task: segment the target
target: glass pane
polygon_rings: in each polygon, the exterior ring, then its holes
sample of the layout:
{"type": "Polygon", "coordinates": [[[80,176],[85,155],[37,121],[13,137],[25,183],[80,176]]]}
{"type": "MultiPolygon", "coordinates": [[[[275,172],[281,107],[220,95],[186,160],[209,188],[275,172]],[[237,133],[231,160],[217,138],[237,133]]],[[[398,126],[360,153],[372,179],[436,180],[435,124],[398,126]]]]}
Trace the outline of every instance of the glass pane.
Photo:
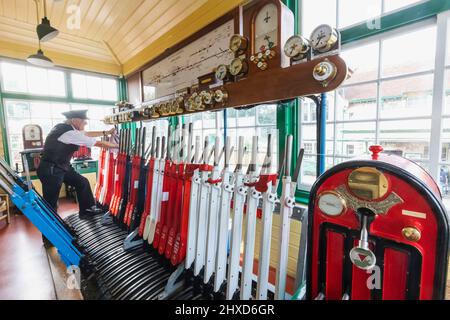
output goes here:
{"type": "Polygon", "coordinates": [[[20,135],[21,138],[22,136],[22,130],[24,126],[30,124],[30,122],[31,122],[29,118],[9,118],[8,121],[8,130],[9,134],[15,134],[20,135]]]}
{"type": "MultiPolygon", "coordinates": [[[[447,56],[446,63],[449,67],[450,65],[450,33],[448,30],[447,35],[448,35],[447,40],[447,56]]],[[[450,26],[450,18],[447,19],[447,25],[449,29],[450,26]]]]}
{"type": "Polygon", "coordinates": [[[366,81],[375,80],[378,76],[379,52],[379,41],[355,48],[342,51],[342,56],[347,63],[352,73],[350,79],[346,80],[345,84],[366,81]]]}
{"type": "Polygon", "coordinates": [[[375,143],[376,131],[376,127],[375,122],[357,122],[355,123],[340,123],[336,124],[336,147],[335,153],[336,155],[353,157],[354,156],[360,155],[368,152],[368,148],[375,143]]]}
{"type": "Polygon", "coordinates": [[[89,99],[94,99],[99,100],[103,99],[103,95],[102,90],[103,90],[102,85],[102,79],[97,77],[90,76],[86,76],[87,90],[87,95],[89,99]]]}
{"type": "Polygon", "coordinates": [[[246,110],[242,109],[237,111],[237,125],[238,127],[247,126],[255,126],[256,124],[256,108],[252,108],[246,110]]]}
{"type": "Polygon", "coordinates": [[[356,120],[375,119],[376,115],[377,101],[377,84],[358,85],[342,88],[337,91],[336,110],[336,121],[349,120],[356,120]]]}
{"type": "Polygon", "coordinates": [[[440,165],[439,175],[439,179],[438,183],[443,199],[444,204],[448,211],[450,208],[450,166],[448,165],[442,165],[441,167],[440,165]]]}
{"type": "Polygon", "coordinates": [[[103,99],[112,101],[116,101],[117,99],[118,92],[117,91],[117,81],[113,79],[102,79],[103,95],[103,99]]]}
{"type": "MultiPolygon", "coordinates": [[[[351,25],[358,23],[364,22],[371,23],[376,27],[376,22],[371,22],[369,19],[380,16],[382,7],[382,0],[367,0],[363,1],[359,0],[339,0],[339,28],[344,28],[351,25]]],[[[325,9],[320,12],[326,11],[325,9]]]]}
{"type": "Polygon", "coordinates": [[[415,160],[423,160],[429,158],[430,132],[431,128],[431,120],[423,119],[417,120],[385,121],[380,121],[380,143],[384,148],[386,150],[397,151],[401,151],[403,156],[415,160]]]}
{"type": "Polygon", "coordinates": [[[2,76],[3,82],[2,80],[3,87],[5,91],[16,92],[24,93],[27,92],[27,82],[26,69],[24,65],[5,62],[2,62],[1,65],[2,76]]]}
{"type": "Polygon", "coordinates": [[[203,117],[202,123],[203,127],[204,128],[216,128],[216,112],[204,112],[202,113],[203,117]]]}
{"type": "Polygon", "coordinates": [[[26,69],[27,69],[28,91],[29,93],[39,95],[49,95],[48,80],[48,75],[46,69],[27,66],[26,69]]]}
{"type": "Polygon", "coordinates": [[[22,101],[17,101],[9,100],[4,103],[6,103],[7,115],[8,118],[25,118],[29,119],[30,117],[30,107],[28,102],[22,101]]]}
{"type": "Polygon", "coordinates": [[[52,105],[51,103],[52,109],[52,115],[51,115],[54,121],[60,122],[66,118],[61,114],[64,112],[66,112],[70,110],[70,106],[68,104],[54,103],[52,105]]]}
{"type": "Polygon", "coordinates": [[[33,102],[31,103],[30,104],[30,108],[31,118],[34,119],[47,119],[51,121],[51,116],[52,112],[50,104],[45,102],[33,102]]]}
{"type": "MultiPolygon", "coordinates": [[[[316,167],[317,159],[315,155],[305,155],[304,157],[302,166],[301,171],[301,176],[300,181],[301,185],[311,186],[315,181],[316,179],[316,171],[317,173],[316,167]]],[[[301,187],[300,187],[300,189],[305,189],[301,187]]]]}
{"type": "Polygon", "coordinates": [[[65,81],[64,73],[60,71],[50,70],[48,70],[49,91],[49,95],[54,96],[65,96],[66,94],[65,81]]]}
{"type": "Polygon", "coordinates": [[[443,109],[444,114],[450,114],[450,69],[447,69],[445,75],[446,78],[445,79],[446,86],[445,91],[445,100],[444,111],[443,109]]]}
{"type": "Polygon", "coordinates": [[[416,3],[423,1],[424,0],[384,0],[384,12],[387,12],[396,10],[413,4],[416,3]]]}
{"type": "Polygon", "coordinates": [[[72,86],[73,96],[76,98],[87,98],[87,90],[86,77],[83,75],[77,74],[73,74],[71,75],[72,81],[72,86]]]}
{"type": "Polygon", "coordinates": [[[265,105],[259,106],[256,108],[257,118],[257,125],[276,125],[276,118],[277,120],[276,113],[276,106],[275,104],[273,105],[265,105]]]}
{"type": "Polygon", "coordinates": [[[442,124],[441,148],[441,157],[440,161],[442,162],[446,162],[450,163],[450,118],[445,118],[447,119],[443,119],[442,124]]]}
{"type": "Polygon", "coordinates": [[[302,1],[301,27],[302,33],[306,38],[310,38],[312,32],[318,25],[323,24],[328,24],[336,28],[336,0],[310,0],[308,1],[302,1]],[[318,15],[320,15],[320,19],[318,20],[318,15]]]}
{"type": "Polygon", "coordinates": [[[434,69],[436,42],[436,26],[431,26],[422,29],[387,39],[382,41],[382,76],[391,76],[434,69]]]}
{"type": "Polygon", "coordinates": [[[432,104],[433,75],[426,75],[426,76],[402,78],[402,79],[381,82],[381,103],[380,118],[397,118],[404,117],[427,116],[431,116],[432,104]]]}
{"type": "Polygon", "coordinates": [[[236,127],[237,123],[237,110],[233,108],[231,108],[226,110],[227,118],[227,124],[228,128],[232,127],[236,127]]]}

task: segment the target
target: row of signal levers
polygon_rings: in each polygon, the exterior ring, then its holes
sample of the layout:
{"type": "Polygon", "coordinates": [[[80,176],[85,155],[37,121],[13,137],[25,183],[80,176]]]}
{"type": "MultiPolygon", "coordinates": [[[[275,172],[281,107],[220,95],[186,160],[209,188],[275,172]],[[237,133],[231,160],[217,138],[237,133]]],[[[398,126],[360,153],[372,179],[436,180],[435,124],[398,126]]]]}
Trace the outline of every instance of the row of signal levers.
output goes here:
{"type": "Polygon", "coordinates": [[[294,173],[291,177],[291,167],[293,136],[286,136],[285,153],[280,157],[278,173],[273,172],[272,134],[268,135],[267,152],[259,170],[258,159],[258,137],[253,137],[248,168],[244,173],[243,162],[247,152],[243,136],[239,137],[236,153],[228,136],[223,146],[218,136],[211,145],[206,137],[203,147],[199,137],[194,137],[192,123],[168,131],[167,136],[158,137],[153,126],[150,146],[146,149],[146,127],[135,129],[133,145],[132,129],[123,129],[120,133],[118,152],[102,150],[99,161],[100,171],[94,194],[98,202],[109,209],[109,213],[115,222],[144,240],[145,249],[170,261],[171,265],[179,267],[172,276],[170,288],[164,297],[169,298],[187,286],[194,284],[211,298],[222,299],[285,299],[290,223],[295,203],[294,197],[303,156],[303,149],[298,156],[294,173]],[[280,226],[275,287],[269,285],[270,252],[272,237],[272,217],[279,202],[280,226]],[[253,276],[255,241],[259,241],[259,251],[257,277],[253,276]],[[256,237],[257,218],[261,218],[261,232],[258,240],[256,237]],[[243,239],[244,243],[243,257],[241,262],[241,243],[243,239]],[[232,157],[236,164],[233,171],[230,166],[232,157]],[[281,182],[281,197],[276,193],[281,182]]]}

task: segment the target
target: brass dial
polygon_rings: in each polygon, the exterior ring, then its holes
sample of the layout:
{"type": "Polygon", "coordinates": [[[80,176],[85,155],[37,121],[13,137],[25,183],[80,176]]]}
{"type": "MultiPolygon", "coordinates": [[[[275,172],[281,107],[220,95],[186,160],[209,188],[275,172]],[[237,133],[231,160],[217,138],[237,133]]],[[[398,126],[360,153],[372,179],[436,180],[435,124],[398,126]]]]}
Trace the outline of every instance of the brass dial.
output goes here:
{"type": "Polygon", "coordinates": [[[335,77],[337,73],[337,68],[335,64],[331,62],[327,59],[324,60],[316,65],[313,71],[313,75],[314,79],[322,83],[322,84],[325,88],[331,80],[332,81],[335,77]]]}
{"type": "Polygon", "coordinates": [[[248,66],[246,61],[239,58],[234,58],[236,59],[233,59],[230,65],[230,74],[234,76],[236,76],[247,73],[248,67],[248,66]]]}
{"type": "Polygon", "coordinates": [[[247,48],[248,44],[248,39],[238,34],[235,34],[230,38],[230,42],[229,46],[230,50],[236,53],[240,53],[244,52],[247,48]]]}

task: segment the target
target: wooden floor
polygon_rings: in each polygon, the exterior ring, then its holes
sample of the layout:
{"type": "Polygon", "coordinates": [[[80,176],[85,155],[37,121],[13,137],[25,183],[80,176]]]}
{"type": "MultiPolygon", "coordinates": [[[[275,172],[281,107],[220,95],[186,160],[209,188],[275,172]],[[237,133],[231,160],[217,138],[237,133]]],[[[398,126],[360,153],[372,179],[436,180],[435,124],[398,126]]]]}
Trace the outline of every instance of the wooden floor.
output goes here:
{"type": "MultiPolygon", "coordinates": [[[[60,259],[55,248],[46,251],[43,245],[41,233],[24,215],[12,215],[11,224],[7,226],[6,221],[0,222],[0,300],[81,300],[82,296],[79,290],[69,290],[66,286],[66,268],[60,259]]],[[[77,205],[72,202],[63,201],[60,205],[59,213],[63,217],[77,212],[77,205]]]]}
{"type": "MultiPolygon", "coordinates": [[[[7,226],[6,221],[0,221],[0,300],[81,300],[82,296],[79,290],[69,290],[66,285],[67,278],[65,265],[63,264],[54,248],[47,250],[43,247],[41,234],[24,215],[14,215],[11,220],[11,224],[7,226]]],[[[61,201],[59,213],[63,218],[77,212],[77,205],[70,201],[61,201]]],[[[287,291],[293,294],[293,279],[289,279],[287,291]]],[[[450,278],[447,282],[447,292],[446,299],[450,301],[450,278]]],[[[271,278],[274,278],[274,270],[271,270],[271,278]]],[[[254,269],[257,270],[257,262],[254,269]]]]}

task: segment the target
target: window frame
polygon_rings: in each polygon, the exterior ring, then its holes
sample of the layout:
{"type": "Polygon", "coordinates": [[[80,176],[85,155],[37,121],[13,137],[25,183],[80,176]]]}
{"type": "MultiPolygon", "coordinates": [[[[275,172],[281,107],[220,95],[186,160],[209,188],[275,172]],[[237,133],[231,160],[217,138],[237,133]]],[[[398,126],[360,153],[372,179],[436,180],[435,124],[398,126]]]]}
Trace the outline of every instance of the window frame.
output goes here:
{"type": "MultiPolygon", "coordinates": [[[[418,30],[428,25],[436,24],[436,50],[434,67],[430,70],[395,76],[381,77],[381,69],[382,45],[379,46],[378,77],[374,80],[349,84],[340,87],[377,83],[376,119],[369,121],[376,121],[376,140],[378,143],[380,136],[380,121],[406,120],[427,118],[431,120],[431,125],[429,151],[429,160],[417,162],[428,166],[432,175],[435,179],[439,177],[439,169],[441,165],[450,164],[441,161],[442,143],[442,118],[450,119],[450,114],[443,116],[444,100],[444,89],[445,72],[450,72],[450,65],[445,65],[445,60],[448,55],[450,36],[450,2],[443,5],[436,0],[425,0],[385,13],[384,4],[386,0],[382,0],[382,15],[378,17],[381,21],[382,29],[370,30],[365,22],[354,24],[340,30],[343,49],[348,49],[376,41],[380,41],[406,32],[410,32],[412,27],[418,30]],[[433,73],[433,89],[432,112],[430,116],[425,116],[395,119],[391,118],[380,118],[380,84],[387,80],[392,80],[433,73]],[[438,104],[440,110],[435,110],[438,104]]],[[[308,204],[310,187],[305,189],[300,183],[296,195],[297,202],[308,204]]],[[[302,141],[301,126],[303,114],[299,109],[298,114],[298,126],[295,131],[299,145],[302,141]]],[[[326,121],[327,125],[334,124],[333,145],[333,157],[343,158],[335,154],[336,146],[336,123],[347,121],[326,121]]],[[[339,26],[339,0],[336,0],[336,22],[339,26]]],[[[302,0],[298,0],[300,13],[304,13],[302,0]]],[[[301,25],[303,21],[301,14],[297,14],[298,21],[301,25]]],[[[326,154],[325,159],[330,155],[326,154]]]]}
{"type": "MultiPolygon", "coordinates": [[[[9,164],[11,161],[11,150],[8,137],[7,118],[5,103],[6,100],[22,100],[30,102],[37,102],[60,103],[71,105],[84,105],[109,106],[114,106],[115,102],[124,98],[124,78],[113,75],[106,74],[68,68],[56,67],[52,68],[44,68],[42,69],[56,70],[64,72],[65,86],[65,96],[51,96],[5,91],[3,83],[3,74],[0,75],[1,82],[0,89],[0,124],[2,127],[1,131],[2,135],[3,149],[5,159],[9,164]],[[80,99],[73,97],[73,94],[71,78],[72,73],[87,75],[104,78],[116,80],[117,100],[114,101],[89,99],[80,99]]],[[[16,64],[20,64],[25,66],[29,65],[26,61],[4,57],[0,57],[0,62],[7,62],[16,64]]]]}

